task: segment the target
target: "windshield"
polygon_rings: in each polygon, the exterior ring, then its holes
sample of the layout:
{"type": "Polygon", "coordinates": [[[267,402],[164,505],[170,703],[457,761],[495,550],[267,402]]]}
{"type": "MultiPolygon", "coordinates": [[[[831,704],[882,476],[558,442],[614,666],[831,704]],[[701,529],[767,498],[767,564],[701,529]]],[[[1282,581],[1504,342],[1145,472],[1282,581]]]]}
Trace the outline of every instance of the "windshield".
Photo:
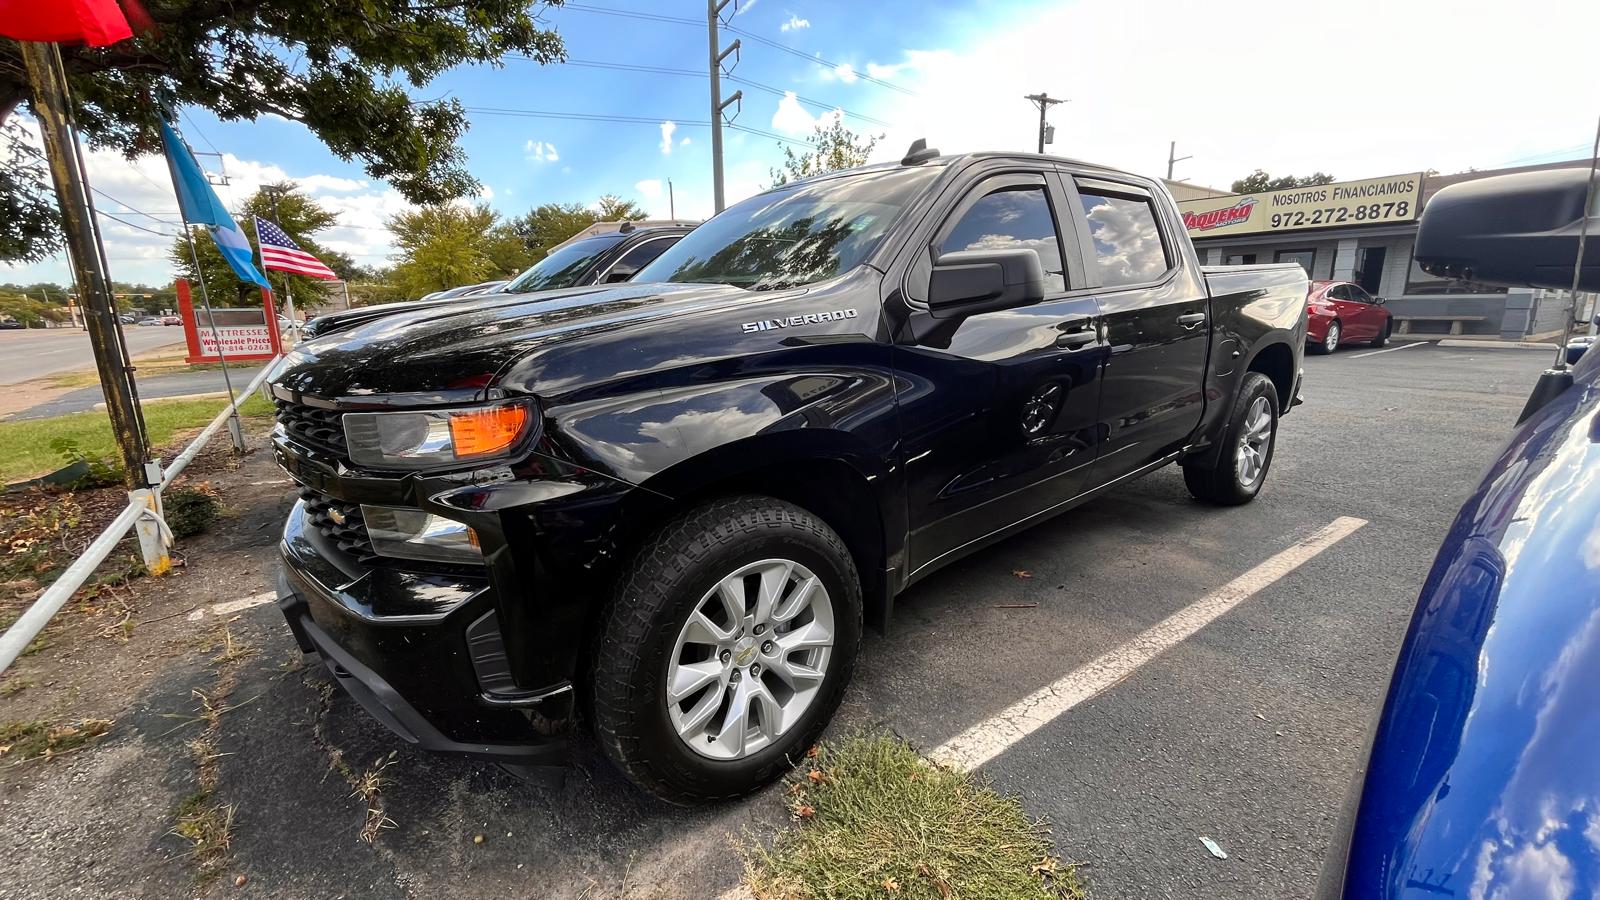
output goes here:
{"type": "Polygon", "coordinates": [[[507,293],[521,293],[570,287],[586,272],[596,259],[622,239],[622,233],[612,233],[588,238],[571,243],[557,249],[501,289],[507,293]]]}
{"type": "Polygon", "coordinates": [[[850,270],[865,260],[899,215],[939,173],[941,168],[924,166],[869,171],[770,191],[736,204],[695,229],[638,273],[634,282],[726,283],[756,291],[803,285],[825,280],[850,270]]]}

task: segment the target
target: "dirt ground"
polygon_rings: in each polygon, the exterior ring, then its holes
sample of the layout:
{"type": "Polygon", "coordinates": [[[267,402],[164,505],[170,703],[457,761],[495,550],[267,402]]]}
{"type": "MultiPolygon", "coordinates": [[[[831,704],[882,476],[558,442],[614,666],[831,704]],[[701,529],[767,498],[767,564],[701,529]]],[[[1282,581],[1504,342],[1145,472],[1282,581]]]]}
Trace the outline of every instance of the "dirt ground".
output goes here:
{"type": "Polygon", "coordinates": [[[730,843],[786,820],[780,800],[691,812],[660,804],[627,787],[592,747],[575,747],[573,767],[530,782],[488,765],[411,751],[365,714],[314,661],[307,665],[266,593],[272,589],[278,529],[293,500],[292,485],[273,464],[258,426],[249,455],[236,459],[221,440],[190,470],[224,498],[225,517],[207,533],[180,543],[184,564],[162,579],[141,577],[87,602],[77,599],[57,616],[42,649],[24,656],[0,680],[0,722],[112,720],[105,737],[47,759],[0,755],[0,898],[117,897],[459,897],[487,895],[592,898],[714,897],[739,880],[743,864],[730,843]],[[218,617],[211,605],[253,599],[256,604],[218,617]],[[705,844],[706,829],[729,838],[705,844]]]}

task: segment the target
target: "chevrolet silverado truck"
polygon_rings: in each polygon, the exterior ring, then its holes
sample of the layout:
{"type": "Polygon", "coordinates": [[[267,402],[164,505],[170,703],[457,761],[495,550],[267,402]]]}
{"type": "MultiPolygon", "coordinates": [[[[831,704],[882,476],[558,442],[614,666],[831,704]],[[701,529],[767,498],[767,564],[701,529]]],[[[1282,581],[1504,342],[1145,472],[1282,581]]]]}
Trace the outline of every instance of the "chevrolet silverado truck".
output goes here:
{"type": "Polygon", "coordinates": [[[524,768],[563,763],[571,729],[587,727],[611,760],[644,789],[678,803],[738,797],[779,776],[810,747],[841,702],[866,625],[887,628],[896,595],[953,561],[1172,462],[1200,501],[1243,505],[1260,492],[1271,463],[1280,416],[1298,400],[1308,280],[1296,264],[1202,269],[1169,194],[1154,180],[1050,156],[986,153],[948,157],[916,144],[904,160],[791,182],[730,207],[668,248],[630,283],[481,298],[393,315],[299,344],[267,379],[276,407],[275,454],[302,491],[283,531],[279,605],[303,651],[317,654],[353,698],[408,744],[524,768]]]}

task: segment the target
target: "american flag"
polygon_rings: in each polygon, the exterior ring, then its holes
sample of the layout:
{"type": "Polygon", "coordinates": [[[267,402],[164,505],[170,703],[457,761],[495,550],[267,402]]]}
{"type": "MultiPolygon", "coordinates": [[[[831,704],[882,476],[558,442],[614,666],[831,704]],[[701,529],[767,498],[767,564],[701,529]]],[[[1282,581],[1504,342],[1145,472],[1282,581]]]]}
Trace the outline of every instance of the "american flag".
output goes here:
{"type": "Polygon", "coordinates": [[[258,216],[255,221],[262,262],[265,269],[281,271],[316,278],[337,280],[338,276],[314,256],[299,248],[291,238],[277,225],[258,216]]]}

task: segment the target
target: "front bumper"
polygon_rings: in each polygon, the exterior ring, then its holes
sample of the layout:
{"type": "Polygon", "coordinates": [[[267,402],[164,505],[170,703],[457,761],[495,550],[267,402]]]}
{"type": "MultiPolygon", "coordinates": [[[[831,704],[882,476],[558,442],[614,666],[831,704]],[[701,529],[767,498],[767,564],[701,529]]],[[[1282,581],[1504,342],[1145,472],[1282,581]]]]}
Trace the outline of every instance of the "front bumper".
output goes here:
{"type": "Polygon", "coordinates": [[[365,709],[404,741],[421,749],[520,765],[560,764],[566,757],[564,731],[572,715],[572,689],[566,682],[541,692],[495,690],[509,685],[492,593],[486,580],[372,569],[355,576],[335,564],[339,553],[306,523],[303,504],[296,504],[286,524],[282,546],[284,564],[277,583],[278,603],[302,651],[318,654],[340,685],[365,709]]]}

